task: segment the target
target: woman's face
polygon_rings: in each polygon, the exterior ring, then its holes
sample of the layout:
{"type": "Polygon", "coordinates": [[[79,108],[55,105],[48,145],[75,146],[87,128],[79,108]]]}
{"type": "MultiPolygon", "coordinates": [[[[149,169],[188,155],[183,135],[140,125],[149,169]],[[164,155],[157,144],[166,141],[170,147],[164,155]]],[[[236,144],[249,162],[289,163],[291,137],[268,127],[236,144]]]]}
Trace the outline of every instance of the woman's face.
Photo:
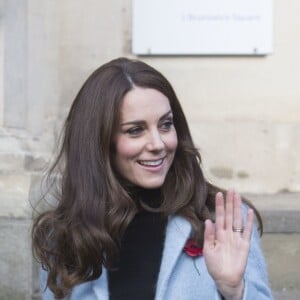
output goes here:
{"type": "Polygon", "coordinates": [[[177,135],[173,123],[173,117],[168,98],[160,92],[154,89],[135,87],[126,94],[122,101],[120,111],[120,122],[114,139],[115,145],[114,165],[121,176],[131,183],[144,188],[155,188],[159,187],[163,184],[169,169],[173,161],[177,145],[177,135]]]}

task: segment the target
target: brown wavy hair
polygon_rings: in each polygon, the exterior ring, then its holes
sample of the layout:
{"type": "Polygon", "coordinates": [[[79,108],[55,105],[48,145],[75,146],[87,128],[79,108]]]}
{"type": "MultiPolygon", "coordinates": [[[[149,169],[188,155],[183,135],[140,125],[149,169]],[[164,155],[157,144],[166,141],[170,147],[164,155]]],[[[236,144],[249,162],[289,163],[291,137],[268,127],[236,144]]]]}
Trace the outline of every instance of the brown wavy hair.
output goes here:
{"type": "MultiPolygon", "coordinates": [[[[102,266],[110,268],[117,257],[119,242],[128,225],[136,214],[137,208],[135,203],[120,180],[113,167],[112,161],[113,145],[113,136],[119,121],[119,109],[125,94],[136,86],[157,89],[169,99],[174,118],[174,124],[178,138],[178,145],[174,160],[162,187],[162,204],[157,210],[168,216],[174,214],[180,215],[187,219],[192,225],[195,237],[199,244],[203,244],[204,220],[208,218],[213,219],[215,195],[220,189],[207,182],[200,167],[201,157],[193,142],[185,116],[172,86],[162,74],[144,62],[122,58],[118,58],[105,64],[93,72],[81,88],[72,105],[65,123],[61,149],[47,176],[58,181],[60,189],[56,208],[41,213],[34,221],[32,231],[32,244],[34,254],[48,272],[47,285],[58,300],[67,296],[75,285],[98,278],[102,272],[102,266]],[[59,177],[56,173],[58,169],[62,170],[59,177]]],[[[255,210],[261,226],[261,220],[257,211],[255,210]]]]}

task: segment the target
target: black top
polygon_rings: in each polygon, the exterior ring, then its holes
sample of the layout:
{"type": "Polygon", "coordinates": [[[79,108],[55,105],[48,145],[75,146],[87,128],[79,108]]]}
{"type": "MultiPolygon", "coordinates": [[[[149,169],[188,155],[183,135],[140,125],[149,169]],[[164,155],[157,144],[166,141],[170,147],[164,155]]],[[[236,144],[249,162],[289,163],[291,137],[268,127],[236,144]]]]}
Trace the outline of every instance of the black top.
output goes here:
{"type": "MultiPolygon", "coordinates": [[[[153,300],[155,296],[155,292],[161,260],[166,228],[167,219],[162,217],[161,214],[150,212],[142,209],[135,217],[128,227],[122,240],[121,245],[119,260],[116,264],[116,268],[108,271],[108,276],[110,300],[153,300]]],[[[153,207],[157,206],[157,202],[160,198],[160,192],[157,190],[138,190],[133,195],[136,199],[144,202],[153,207]]]]}

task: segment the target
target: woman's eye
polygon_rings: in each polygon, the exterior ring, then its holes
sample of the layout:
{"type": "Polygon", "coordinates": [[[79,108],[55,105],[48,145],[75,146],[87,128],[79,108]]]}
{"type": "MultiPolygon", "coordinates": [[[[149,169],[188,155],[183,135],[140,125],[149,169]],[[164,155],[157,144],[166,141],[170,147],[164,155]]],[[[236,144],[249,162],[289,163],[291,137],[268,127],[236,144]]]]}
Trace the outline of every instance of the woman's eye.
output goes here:
{"type": "Polygon", "coordinates": [[[128,134],[133,136],[137,136],[141,133],[143,129],[140,127],[134,127],[127,130],[127,132],[128,134]]]}
{"type": "Polygon", "coordinates": [[[166,121],[162,123],[161,128],[164,130],[169,130],[173,125],[173,121],[169,121],[171,120],[167,121],[166,121]]]}

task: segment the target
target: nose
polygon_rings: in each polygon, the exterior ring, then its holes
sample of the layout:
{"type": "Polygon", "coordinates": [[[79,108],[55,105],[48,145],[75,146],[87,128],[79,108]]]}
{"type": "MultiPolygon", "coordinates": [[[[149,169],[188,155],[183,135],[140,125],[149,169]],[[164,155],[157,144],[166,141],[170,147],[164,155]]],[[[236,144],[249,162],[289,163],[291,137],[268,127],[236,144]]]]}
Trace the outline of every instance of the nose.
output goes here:
{"type": "Polygon", "coordinates": [[[164,143],[161,135],[159,131],[158,130],[154,130],[150,132],[149,133],[147,143],[146,148],[147,146],[147,150],[151,151],[155,151],[158,152],[164,149],[164,143]]]}

